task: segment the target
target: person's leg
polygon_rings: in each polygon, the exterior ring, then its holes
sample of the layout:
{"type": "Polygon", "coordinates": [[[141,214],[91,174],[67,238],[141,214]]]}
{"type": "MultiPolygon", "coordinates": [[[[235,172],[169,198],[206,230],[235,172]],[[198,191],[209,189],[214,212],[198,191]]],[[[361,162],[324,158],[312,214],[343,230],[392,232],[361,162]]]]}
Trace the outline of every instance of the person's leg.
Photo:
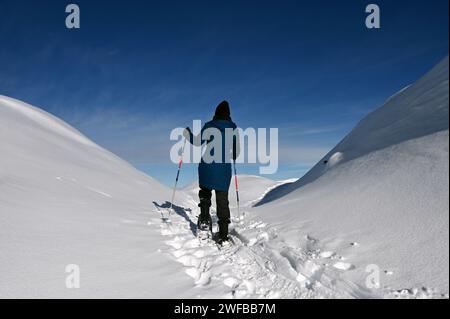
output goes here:
{"type": "Polygon", "coordinates": [[[200,187],[199,196],[200,202],[198,205],[200,208],[201,213],[200,214],[198,222],[199,229],[201,225],[202,224],[206,224],[210,227],[212,226],[211,223],[210,209],[212,192],[211,190],[203,187],[200,187]]]}
{"type": "Polygon", "coordinates": [[[217,214],[218,218],[219,230],[219,238],[223,240],[227,240],[228,238],[228,226],[230,223],[230,214],[228,196],[228,192],[222,191],[216,191],[217,214]]]}

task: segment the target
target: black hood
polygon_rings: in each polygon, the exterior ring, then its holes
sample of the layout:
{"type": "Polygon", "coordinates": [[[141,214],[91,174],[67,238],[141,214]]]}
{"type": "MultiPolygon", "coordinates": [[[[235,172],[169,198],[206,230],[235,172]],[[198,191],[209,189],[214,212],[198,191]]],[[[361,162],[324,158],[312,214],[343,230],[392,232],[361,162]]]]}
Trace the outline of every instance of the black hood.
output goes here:
{"type": "Polygon", "coordinates": [[[223,101],[217,106],[213,120],[227,120],[231,121],[230,113],[230,109],[229,104],[227,101],[223,101]]]}

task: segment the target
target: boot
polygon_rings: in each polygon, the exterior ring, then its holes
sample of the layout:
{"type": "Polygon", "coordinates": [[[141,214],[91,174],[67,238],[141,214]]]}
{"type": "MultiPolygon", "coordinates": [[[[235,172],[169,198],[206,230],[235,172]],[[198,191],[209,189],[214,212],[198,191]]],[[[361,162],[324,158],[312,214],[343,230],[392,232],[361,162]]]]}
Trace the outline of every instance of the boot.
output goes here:
{"type": "Polygon", "coordinates": [[[209,212],[209,207],[205,205],[200,206],[200,203],[199,205],[201,212],[199,217],[198,220],[197,226],[199,230],[205,231],[209,230],[212,231],[212,219],[209,212]]]}
{"type": "Polygon", "coordinates": [[[206,188],[200,187],[199,196],[200,202],[198,205],[200,208],[201,213],[198,219],[198,223],[197,226],[199,230],[212,230],[212,220],[210,214],[211,198],[212,194],[211,190],[210,190],[206,188]]]}
{"type": "Polygon", "coordinates": [[[228,232],[228,223],[222,223],[224,222],[220,223],[219,224],[219,232],[217,242],[221,245],[225,242],[229,241],[228,232]]]}
{"type": "Polygon", "coordinates": [[[229,240],[228,233],[228,226],[230,222],[230,214],[228,196],[228,192],[222,191],[216,191],[217,211],[217,215],[219,220],[218,225],[219,223],[218,243],[221,245],[229,240]]]}

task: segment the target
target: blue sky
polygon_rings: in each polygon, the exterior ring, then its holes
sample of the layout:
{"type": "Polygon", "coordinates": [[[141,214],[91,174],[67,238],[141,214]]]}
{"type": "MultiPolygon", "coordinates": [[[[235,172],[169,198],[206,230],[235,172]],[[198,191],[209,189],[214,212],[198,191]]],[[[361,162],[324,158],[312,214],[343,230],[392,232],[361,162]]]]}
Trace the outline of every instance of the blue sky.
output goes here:
{"type": "MultiPolygon", "coordinates": [[[[359,120],[398,90],[413,82],[448,54],[448,0],[420,1],[324,1],[126,1],[74,0],[81,8],[81,30],[65,29],[65,6],[71,2],[58,0],[25,1],[0,0],[0,94],[20,99],[49,111],[74,126],[95,141],[166,184],[172,184],[176,168],[169,160],[169,133],[174,127],[192,125],[192,119],[209,120],[216,104],[224,99],[230,100],[233,118],[240,127],[278,127],[280,131],[280,171],[272,179],[299,177],[350,131],[359,120]],[[381,30],[365,29],[365,5],[376,2],[381,8],[381,30]]],[[[192,164],[185,167],[182,184],[195,180],[196,166],[192,164]]],[[[257,173],[257,166],[241,166],[241,172],[257,173]]]]}

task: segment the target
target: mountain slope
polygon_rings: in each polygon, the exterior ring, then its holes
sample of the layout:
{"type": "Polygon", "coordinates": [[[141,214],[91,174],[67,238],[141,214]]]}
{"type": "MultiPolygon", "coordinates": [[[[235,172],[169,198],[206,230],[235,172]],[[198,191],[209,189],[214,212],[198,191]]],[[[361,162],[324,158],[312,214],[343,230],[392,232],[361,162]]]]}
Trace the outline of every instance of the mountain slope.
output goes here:
{"type": "MultiPolygon", "coordinates": [[[[240,179],[242,204],[245,217],[238,222],[234,217],[230,230],[235,244],[229,249],[220,249],[212,242],[202,243],[196,238],[195,225],[198,210],[195,185],[178,193],[170,223],[162,223],[159,214],[167,207],[171,192],[109,152],[103,149],[60,120],[34,107],[0,95],[0,273],[0,297],[109,297],[192,298],[196,297],[291,298],[436,297],[448,292],[449,250],[448,215],[449,203],[448,188],[448,58],[425,77],[389,100],[386,105],[367,118],[303,178],[296,182],[280,184],[258,177],[244,176],[240,179]],[[81,273],[81,289],[67,289],[65,266],[79,264],[81,273]],[[374,289],[365,285],[374,268],[379,270],[380,288],[374,289]],[[269,189],[273,189],[259,202],[266,204],[253,208],[249,206],[269,189]]],[[[232,216],[236,217],[235,199],[230,197],[232,216]]]]}
{"type": "Polygon", "coordinates": [[[448,56],[441,63],[414,84],[402,90],[387,100],[385,104],[362,120],[348,135],[303,177],[294,183],[283,185],[269,192],[259,205],[275,200],[292,191],[314,181],[334,167],[370,153],[408,140],[424,136],[444,130],[448,130],[449,124],[448,89],[448,56]]]}
{"type": "Polygon", "coordinates": [[[60,298],[83,297],[166,297],[183,295],[188,280],[168,257],[156,251],[162,244],[160,233],[147,226],[153,201],[164,202],[170,195],[168,190],[111,153],[103,149],[60,120],[37,108],[7,97],[0,96],[0,252],[0,297],[56,297],[60,298]],[[65,267],[69,264],[77,264],[80,268],[80,289],[67,289],[65,285],[66,276],[65,267]],[[165,285],[170,279],[171,285],[165,285]]]}
{"type": "Polygon", "coordinates": [[[347,264],[352,266],[342,273],[343,277],[363,285],[368,275],[365,267],[375,263],[381,272],[380,279],[381,287],[387,289],[418,288],[422,287],[433,288],[448,294],[449,288],[449,192],[448,79],[448,57],[413,85],[403,90],[387,101],[385,105],[361,121],[357,127],[305,176],[298,181],[272,190],[252,212],[273,224],[285,234],[287,242],[308,248],[312,241],[322,250],[332,251],[344,257],[347,264]]]}

